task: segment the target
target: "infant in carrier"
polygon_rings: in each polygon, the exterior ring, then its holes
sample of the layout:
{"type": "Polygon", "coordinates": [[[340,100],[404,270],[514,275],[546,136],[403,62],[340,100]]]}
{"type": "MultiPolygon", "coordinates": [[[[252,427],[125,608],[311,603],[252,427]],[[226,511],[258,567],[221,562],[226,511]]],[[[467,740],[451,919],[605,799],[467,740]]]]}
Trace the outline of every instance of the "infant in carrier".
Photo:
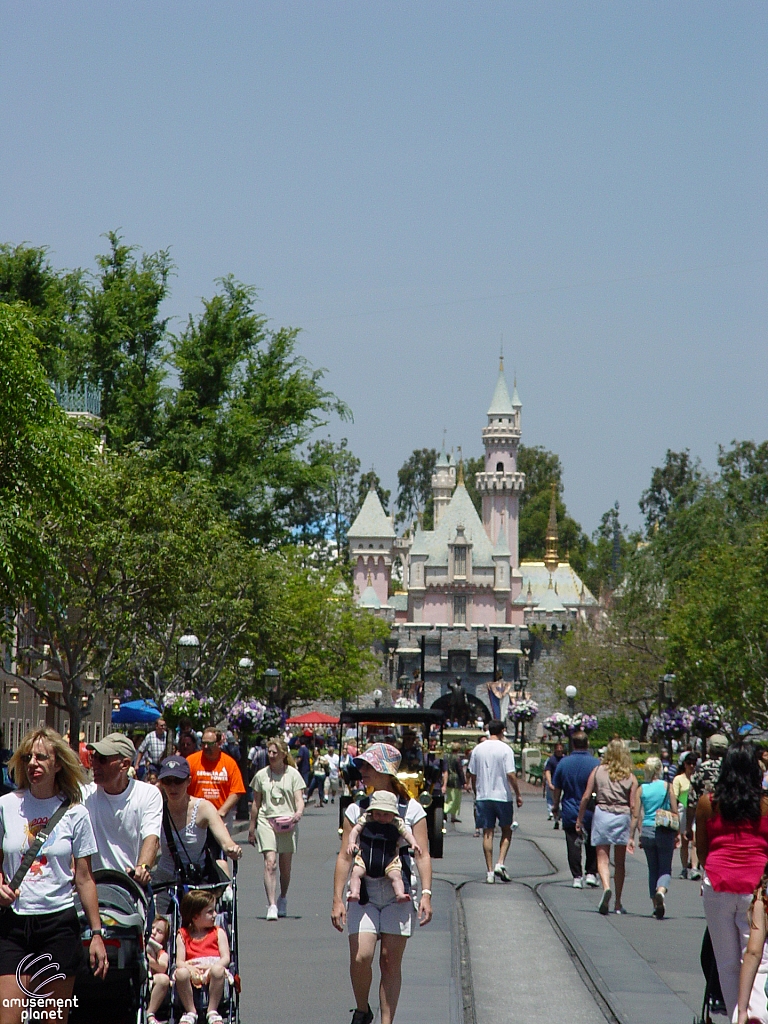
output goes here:
{"type": "Polygon", "coordinates": [[[350,879],[348,900],[359,901],[362,880],[366,875],[371,878],[387,877],[392,885],[396,897],[399,902],[406,902],[411,898],[405,887],[399,850],[403,847],[411,847],[418,855],[422,852],[413,835],[398,812],[398,802],[396,794],[386,791],[375,791],[372,797],[368,809],[362,813],[349,835],[348,854],[355,856],[350,879]]]}
{"type": "Polygon", "coordinates": [[[222,1024],[222,1018],[217,1010],[223,994],[225,976],[232,982],[232,977],[227,970],[230,963],[230,952],[228,940],[224,929],[216,925],[215,898],[209,891],[193,890],[184,895],[180,905],[182,924],[177,936],[175,981],[179,998],[185,1010],[179,1024],[196,1024],[197,1018],[192,987],[209,986],[207,1019],[208,1024],[222,1024]]]}

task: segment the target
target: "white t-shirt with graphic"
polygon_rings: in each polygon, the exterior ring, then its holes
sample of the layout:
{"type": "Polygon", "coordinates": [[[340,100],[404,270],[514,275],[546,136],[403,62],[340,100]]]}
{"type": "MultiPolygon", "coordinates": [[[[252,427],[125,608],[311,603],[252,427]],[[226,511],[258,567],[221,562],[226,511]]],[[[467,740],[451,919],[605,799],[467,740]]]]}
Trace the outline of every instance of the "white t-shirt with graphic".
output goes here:
{"type": "MultiPolygon", "coordinates": [[[[57,912],[71,908],[74,904],[72,883],[73,877],[71,858],[91,856],[96,853],[97,846],[88,813],[82,804],[74,804],[68,809],[42,847],[21,883],[19,897],[11,906],[17,914],[25,916],[57,912]]],[[[59,794],[42,800],[33,796],[29,790],[18,790],[0,797],[0,841],[3,853],[3,871],[5,879],[10,882],[19,866],[24,855],[38,833],[48,822],[64,799],[59,794]]]]}
{"type": "Polygon", "coordinates": [[[515,761],[512,749],[501,740],[489,739],[478,744],[471,752],[468,768],[469,772],[476,777],[476,799],[509,802],[513,800],[514,795],[507,776],[515,771],[515,761]]]}
{"type": "Polygon", "coordinates": [[[160,790],[154,785],[131,779],[123,792],[116,795],[108,794],[93,782],[82,787],[84,803],[90,817],[98,849],[92,861],[92,870],[103,869],[120,870],[126,872],[136,866],[142,844],[149,835],[161,836],[163,804],[160,790]]]}

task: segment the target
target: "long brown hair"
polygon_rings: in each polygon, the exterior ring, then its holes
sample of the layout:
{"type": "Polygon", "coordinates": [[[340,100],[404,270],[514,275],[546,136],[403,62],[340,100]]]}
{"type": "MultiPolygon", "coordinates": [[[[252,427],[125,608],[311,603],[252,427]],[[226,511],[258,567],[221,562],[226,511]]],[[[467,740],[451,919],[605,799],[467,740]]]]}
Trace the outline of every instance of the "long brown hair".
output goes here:
{"type": "Polygon", "coordinates": [[[15,783],[20,790],[28,789],[30,785],[23,757],[30,753],[36,741],[40,739],[52,747],[55,759],[60,768],[55,777],[57,790],[70,800],[72,804],[82,802],[81,784],[86,782],[84,771],[79,758],[58,732],[47,726],[42,726],[28,732],[22,739],[8,764],[8,768],[13,775],[15,783]]]}

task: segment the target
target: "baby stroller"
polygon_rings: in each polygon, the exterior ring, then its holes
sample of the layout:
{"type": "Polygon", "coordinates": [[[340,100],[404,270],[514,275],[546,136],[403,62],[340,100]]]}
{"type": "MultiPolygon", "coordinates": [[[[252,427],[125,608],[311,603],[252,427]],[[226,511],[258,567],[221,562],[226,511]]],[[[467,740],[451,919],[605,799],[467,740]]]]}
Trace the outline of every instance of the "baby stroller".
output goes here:
{"type": "Polygon", "coordinates": [[[76,978],[74,991],[77,1001],[70,1014],[71,1024],[102,1024],[106,1018],[115,1024],[145,1024],[144,1008],[147,1000],[148,978],[144,949],[149,897],[142,887],[128,875],[118,870],[96,870],[94,874],[109,969],[105,979],[95,978],[88,963],[88,951],[91,935],[82,906],[76,894],[75,902],[80,921],[85,961],[76,978]]]}
{"type": "MultiPolygon", "coordinates": [[[[216,897],[216,922],[226,933],[230,949],[230,964],[228,970],[234,981],[226,980],[223,996],[218,1005],[218,1011],[227,1024],[240,1024],[239,998],[240,994],[237,901],[237,861],[232,861],[232,880],[219,878],[211,882],[195,882],[191,884],[181,881],[163,884],[156,889],[169,891],[170,899],[166,915],[169,921],[169,976],[173,979],[176,955],[176,936],[181,924],[180,903],[185,892],[192,889],[212,892],[216,897]]],[[[173,984],[170,998],[158,1013],[159,1020],[167,1015],[168,1024],[177,1024],[184,1011],[173,984]]],[[[205,1021],[208,1007],[208,987],[193,988],[195,1007],[199,1021],[205,1021]]]]}

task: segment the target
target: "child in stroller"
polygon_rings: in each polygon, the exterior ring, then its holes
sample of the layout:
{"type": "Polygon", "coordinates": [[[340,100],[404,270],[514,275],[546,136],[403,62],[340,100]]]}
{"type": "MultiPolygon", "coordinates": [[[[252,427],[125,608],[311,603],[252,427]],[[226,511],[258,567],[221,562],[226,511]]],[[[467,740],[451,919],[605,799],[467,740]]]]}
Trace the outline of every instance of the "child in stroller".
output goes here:
{"type": "Polygon", "coordinates": [[[147,1024],[159,1024],[156,1014],[166,999],[170,986],[170,979],[168,974],[169,960],[169,955],[167,950],[170,928],[167,918],[158,915],[152,923],[151,936],[146,945],[147,961],[151,978],[150,982],[151,991],[147,1015],[147,1024]]]}
{"type": "Polygon", "coordinates": [[[178,1024],[196,1024],[197,1018],[192,987],[208,986],[208,1003],[207,1018],[208,1024],[222,1024],[222,1017],[217,1011],[224,992],[225,979],[233,980],[227,969],[230,964],[230,951],[228,939],[224,929],[216,925],[215,897],[210,891],[192,890],[184,895],[181,901],[181,913],[182,925],[178,933],[176,943],[176,968],[174,978],[178,995],[185,1011],[178,1024]]]}

